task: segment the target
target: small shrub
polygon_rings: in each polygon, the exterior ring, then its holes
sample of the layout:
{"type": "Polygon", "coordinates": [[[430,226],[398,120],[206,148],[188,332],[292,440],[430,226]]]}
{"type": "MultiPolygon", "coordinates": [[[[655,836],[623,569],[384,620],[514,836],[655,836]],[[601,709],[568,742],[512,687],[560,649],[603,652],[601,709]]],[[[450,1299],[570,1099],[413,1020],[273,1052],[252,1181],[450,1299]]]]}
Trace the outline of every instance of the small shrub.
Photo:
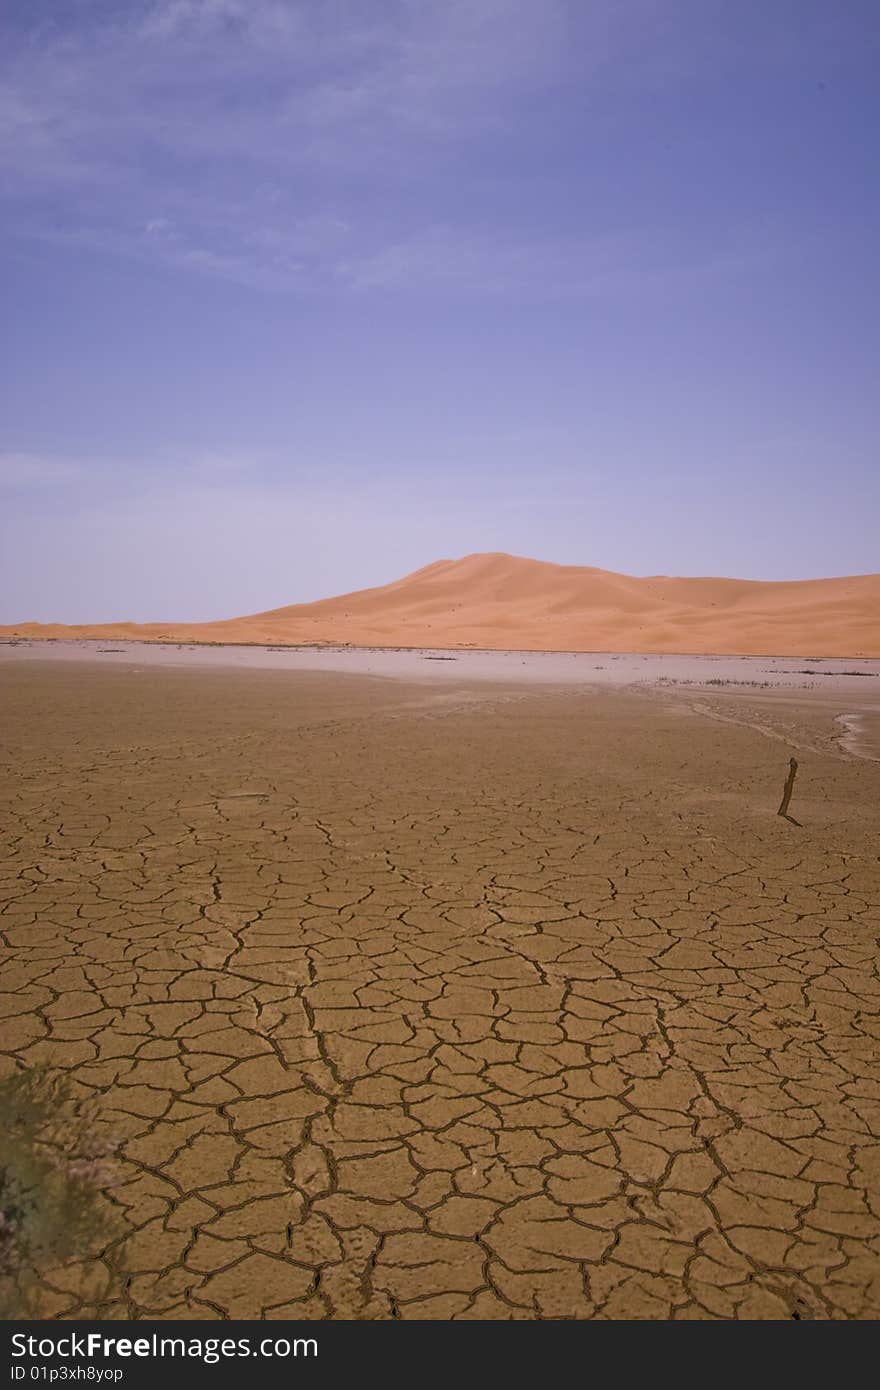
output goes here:
{"type": "Polygon", "coordinates": [[[732,686],[756,688],[770,688],[772,683],[768,682],[749,680],[740,680],[716,678],[710,678],[703,683],[707,686],[724,687],[732,686]]]}
{"type": "Polygon", "coordinates": [[[75,1099],[69,1081],[38,1067],[15,1072],[0,1080],[0,1319],[23,1317],[30,1313],[33,1290],[42,1272],[67,1262],[91,1257],[114,1235],[114,1223],[101,1193],[114,1183],[110,1159],[117,1145],[100,1131],[94,1104],[75,1099]]]}

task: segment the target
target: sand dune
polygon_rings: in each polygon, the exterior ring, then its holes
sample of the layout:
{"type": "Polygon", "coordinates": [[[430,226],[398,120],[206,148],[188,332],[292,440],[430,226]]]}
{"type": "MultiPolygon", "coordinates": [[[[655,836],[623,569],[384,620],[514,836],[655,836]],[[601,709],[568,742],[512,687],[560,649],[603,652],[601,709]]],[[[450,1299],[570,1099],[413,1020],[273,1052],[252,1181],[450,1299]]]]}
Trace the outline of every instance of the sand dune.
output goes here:
{"type": "Polygon", "coordinates": [[[459,560],[441,560],[387,585],[306,604],[292,605],[249,616],[213,622],[77,625],[23,623],[0,628],[2,637],[135,639],[288,645],[315,644],[541,650],[857,657],[880,656],[880,574],[813,580],[772,582],[714,578],[634,577],[588,567],[559,565],[502,554],[475,554],[459,560]]]}

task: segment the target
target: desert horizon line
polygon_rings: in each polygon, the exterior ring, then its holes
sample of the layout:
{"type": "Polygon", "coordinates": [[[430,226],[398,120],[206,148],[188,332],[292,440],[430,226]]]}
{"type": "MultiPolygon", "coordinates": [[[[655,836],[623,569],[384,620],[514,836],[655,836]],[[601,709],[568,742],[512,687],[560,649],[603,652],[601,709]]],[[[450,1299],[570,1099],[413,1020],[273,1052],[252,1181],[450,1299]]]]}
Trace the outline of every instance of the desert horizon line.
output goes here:
{"type": "Polygon", "coordinates": [[[846,582],[880,577],[880,571],[864,571],[841,574],[819,574],[790,579],[760,579],[724,574],[679,574],[668,572],[642,574],[602,567],[548,560],[543,558],[496,550],[468,552],[459,556],[444,556],[409,571],[395,579],[328,594],[318,599],[295,600],[227,618],[155,618],[139,620],[116,618],[68,622],[22,618],[0,625],[0,633],[19,628],[148,627],[173,623],[195,624],[208,626],[260,617],[290,608],[305,608],[396,587],[445,566],[460,566],[472,561],[513,561],[521,565],[530,565],[571,572],[631,580],[642,583],[665,581],[687,584],[716,583],[754,586],[758,588],[846,582]]]}
{"type": "Polygon", "coordinates": [[[437,560],[389,583],[322,598],[204,622],[173,619],[149,623],[122,621],[97,623],[21,623],[0,627],[4,638],[142,638],[155,641],[211,641],[284,646],[335,645],[396,648],[669,653],[851,657],[880,657],[880,574],[794,581],[764,581],[672,576],[635,577],[587,566],[568,566],[495,552],[476,552],[456,560],[437,560]]]}
{"type": "Polygon", "coordinates": [[[684,574],[669,572],[638,573],[628,570],[561,561],[555,561],[532,555],[522,555],[515,551],[472,551],[456,557],[445,556],[410,571],[401,578],[409,578],[442,564],[460,564],[467,560],[484,559],[509,559],[561,569],[577,570],[642,580],[663,579],[706,581],[725,581],[747,584],[794,584],[829,581],[839,579],[871,578],[880,574],[880,569],[848,572],[839,574],[811,574],[789,579],[757,578],[736,574],[705,573],[684,574]]]}

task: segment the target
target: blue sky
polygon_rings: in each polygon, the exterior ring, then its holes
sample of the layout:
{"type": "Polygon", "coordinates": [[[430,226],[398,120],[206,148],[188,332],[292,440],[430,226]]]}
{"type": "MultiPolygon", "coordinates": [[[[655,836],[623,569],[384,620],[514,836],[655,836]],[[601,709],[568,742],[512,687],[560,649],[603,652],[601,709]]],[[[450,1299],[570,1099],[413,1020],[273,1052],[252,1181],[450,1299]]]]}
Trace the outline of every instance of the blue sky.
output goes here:
{"type": "Polygon", "coordinates": [[[878,170],[880,7],[872,0],[209,0],[6,0],[0,37],[0,169],[5,365],[0,382],[0,621],[222,617],[388,581],[435,559],[491,549],[624,571],[793,578],[880,570],[878,432],[878,170]]]}

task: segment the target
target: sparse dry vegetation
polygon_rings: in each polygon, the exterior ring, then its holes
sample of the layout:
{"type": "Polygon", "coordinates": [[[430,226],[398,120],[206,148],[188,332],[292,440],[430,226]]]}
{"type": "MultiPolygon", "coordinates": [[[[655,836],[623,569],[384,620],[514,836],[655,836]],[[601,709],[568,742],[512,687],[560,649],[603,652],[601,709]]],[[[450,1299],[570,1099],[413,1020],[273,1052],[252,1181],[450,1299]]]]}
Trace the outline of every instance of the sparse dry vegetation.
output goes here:
{"type": "Polygon", "coordinates": [[[43,1270],[94,1255],[113,1234],[113,1218],[101,1193],[113,1183],[112,1155],[116,1144],[102,1129],[93,1105],[76,1100],[70,1082],[41,1067],[15,1071],[0,1081],[0,1318],[25,1317],[32,1309],[33,1290],[43,1270]]]}

